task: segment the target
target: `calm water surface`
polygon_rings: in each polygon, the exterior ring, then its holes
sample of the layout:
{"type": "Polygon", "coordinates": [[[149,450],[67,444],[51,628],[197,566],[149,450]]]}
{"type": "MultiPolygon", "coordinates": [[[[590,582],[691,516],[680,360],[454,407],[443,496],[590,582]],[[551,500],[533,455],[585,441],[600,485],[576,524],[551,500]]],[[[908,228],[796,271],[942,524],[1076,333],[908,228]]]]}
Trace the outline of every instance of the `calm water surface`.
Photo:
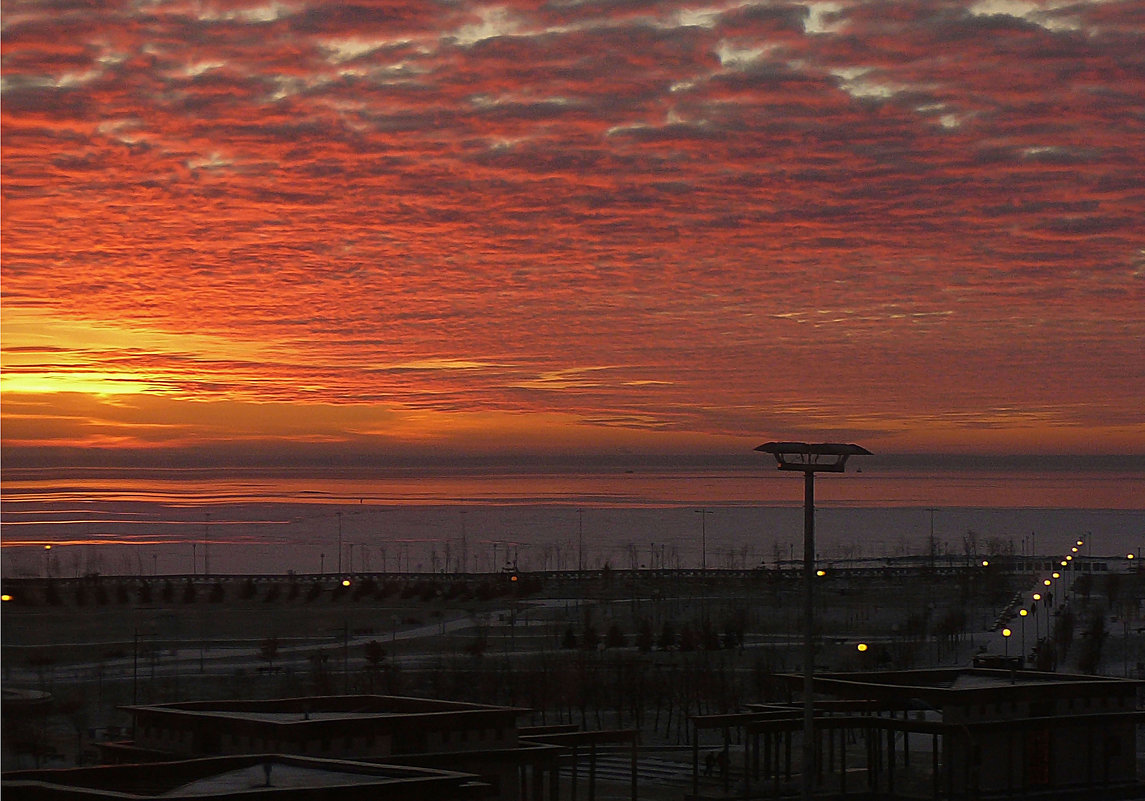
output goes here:
{"type": "MultiPolygon", "coordinates": [[[[251,573],[466,569],[491,572],[515,560],[521,569],[572,569],[610,564],[616,567],[751,567],[793,557],[802,548],[802,477],[763,468],[498,472],[468,471],[263,471],[252,473],[189,470],[73,473],[8,470],[0,487],[4,575],[251,573]]],[[[1131,463],[1128,469],[884,469],[876,466],[840,475],[821,475],[816,483],[817,541],[821,560],[923,552],[932,530],[941,550],[955,556],[974,550],[1053,553],[1085,535],[1096,553],[1121,554],[1145,544],[1145,469],[1131,463]]]]}

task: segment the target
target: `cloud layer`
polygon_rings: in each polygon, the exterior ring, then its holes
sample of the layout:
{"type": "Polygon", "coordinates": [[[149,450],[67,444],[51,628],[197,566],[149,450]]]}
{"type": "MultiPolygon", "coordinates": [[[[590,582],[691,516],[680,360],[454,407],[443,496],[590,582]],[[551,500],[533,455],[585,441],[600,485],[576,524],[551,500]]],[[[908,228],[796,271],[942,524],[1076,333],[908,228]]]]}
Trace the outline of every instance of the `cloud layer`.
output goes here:
{"type": "Polygon", "coordinates": [[[1141,450],[1145,445],[1145,15],[1139,2],[925,1],[688,4],[624,2],[395,3],[23,2],[6,2],[3,23],[3,204],[4,446],[13,449],[81,445],[136,448],[186,447],[242,439],[411,449],[513,441],[538,449],[721,449],[743,437],[840,436],[899,449],[1141,450]]]}

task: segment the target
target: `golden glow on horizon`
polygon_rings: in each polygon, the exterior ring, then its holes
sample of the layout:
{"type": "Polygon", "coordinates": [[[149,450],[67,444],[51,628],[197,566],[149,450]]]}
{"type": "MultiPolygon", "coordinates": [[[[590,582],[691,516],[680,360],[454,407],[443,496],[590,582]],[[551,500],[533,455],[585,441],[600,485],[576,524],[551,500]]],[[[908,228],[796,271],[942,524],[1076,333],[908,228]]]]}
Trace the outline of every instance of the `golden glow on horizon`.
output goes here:
{"type": "MultiPolygon", "coordinates": [[[[94,535],[91,539],[52,540],[51,544],[40,540],[3,538],[0,542],[0,549],[9,548],[35,548],[47,551],[72,546],[116,546],[120,545],[129,546],[170,545],[173,540],[157,538],[143,538],[117,539],[94,535]]],[[[196,524],[201,527],[201,522],[196,524]]]]}

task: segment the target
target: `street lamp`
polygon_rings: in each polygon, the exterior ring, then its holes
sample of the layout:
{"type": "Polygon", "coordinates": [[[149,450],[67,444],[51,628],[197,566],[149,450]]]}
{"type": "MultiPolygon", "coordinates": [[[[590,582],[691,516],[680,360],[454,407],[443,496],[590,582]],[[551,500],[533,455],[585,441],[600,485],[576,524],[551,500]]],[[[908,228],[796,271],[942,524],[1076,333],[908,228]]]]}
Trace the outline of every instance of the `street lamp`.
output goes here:
{"type": "Polygon", "coordinates": [[[701,570],[706,571],[706,517],[715,513],[711,510],[705,509],[694,510],[694,512],[701,515],[701,532],[702,536],[701,549],[701,570]]]}
{"type": "Polygon", "coordinates": [[[1013,632],[1008,628],[1004,628],[1001,633],[1004,638],[1005,646],[1005,657],[1008,658],[1008,647],[1009,639],[1013,632]]]}
{"type": "Polygon", "coordinates": [[[1033,603],[1032,606],[1035,617],[1035,639],[1040,640],[1040,625],[1038,621],[1038,604],[1042,599],[1041,593],[1035,592],[1032,596],[1033,603]]]}
{"type": "MultiPolygon", "coordinates": [[[[578,573],[583,573],[585,569],[584,554],[583,525],[583,509],[577,509],[578,521],[578,573]]],[[[496,570],[496,564],[494,564],[494,570],[496,570]]],[[[495,555],[493,560],[496,561],[495,555]]]]}
{"type": "Polygon", "coordinates": [[[804,595],[803,692],[802,797],[804,801],[811,801],[813,796],[814,762],[814,715],[813,692],[814,656],[814,592],[813,587],[815,575],[814,516],[814,473],[819,472],[844,472],[847,459],[853,455],[870,455],[870,451],[858,445],[834,443],[770,442],[759,446],[754,450],[772,454],[775,458],[779,470],[800,471],[804,473],[804,545],[803,578],[804,595]]]}
{"type": "Polygon", "coordinates": [[[1019,615],[1021,618],[1021,636],[1022,658],[1021,666],[1024,670],[1027,651],[1026,652],[1025,629],[1025,620],[1029,613],[1027,609],[1023,608],[1019,610],[1019,615]]]}

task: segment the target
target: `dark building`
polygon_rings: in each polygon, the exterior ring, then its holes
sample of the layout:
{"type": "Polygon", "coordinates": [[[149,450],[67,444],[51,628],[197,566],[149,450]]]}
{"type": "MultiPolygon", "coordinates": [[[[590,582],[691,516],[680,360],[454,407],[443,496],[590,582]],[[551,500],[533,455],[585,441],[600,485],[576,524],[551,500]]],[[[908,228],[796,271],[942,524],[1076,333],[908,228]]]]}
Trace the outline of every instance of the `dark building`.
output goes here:
{"type": "Polygon", "coordinates": [[[491,797],[500,799],[541,798],[548,786],[550,795],[555,795],[560,747],[519,740],[516,718],[524,710],[508,707],[426,699],[371,695],[367,696],[325,696],[253,701],[197,701],[126,707],[133,719],[134,737],[129,741],[100,745],[104,761],[121,764],[197,757],[274,753],[443,768],[478,774],[491,789],[491,797]]]}
{"type": "MultiPolygon", "coordinates": [[[[842,797],[850,793],[872,793],[881,798],[916,798],[951,799],[1036,797],[1041,799],[1145,797],[1145,790],[1136,776],[1136,727],[1145,720],[1145,713],[1137,711],[1138,680],[1014,670],[952,668],[908,671],[817,674],[815,678],[816,786],[823,797],[842,797]]],[[[790,791],[803,767],[798,764],[802,727],[801,705],[753,705],[747,713],[694,717],[697,744],[703,732],[723,732],[725,758],[741,762],[746,784],[761,797],[778,797],[790,791]],[[737,729],[744,735],[742,752],[730,748],[729,731],[737,729]]],[[[793,691],[801,690],[803,676],[783,676],[793,691]]],[[[694,788],[699,786],[699,748],[694,753],[694,788]]]]}

